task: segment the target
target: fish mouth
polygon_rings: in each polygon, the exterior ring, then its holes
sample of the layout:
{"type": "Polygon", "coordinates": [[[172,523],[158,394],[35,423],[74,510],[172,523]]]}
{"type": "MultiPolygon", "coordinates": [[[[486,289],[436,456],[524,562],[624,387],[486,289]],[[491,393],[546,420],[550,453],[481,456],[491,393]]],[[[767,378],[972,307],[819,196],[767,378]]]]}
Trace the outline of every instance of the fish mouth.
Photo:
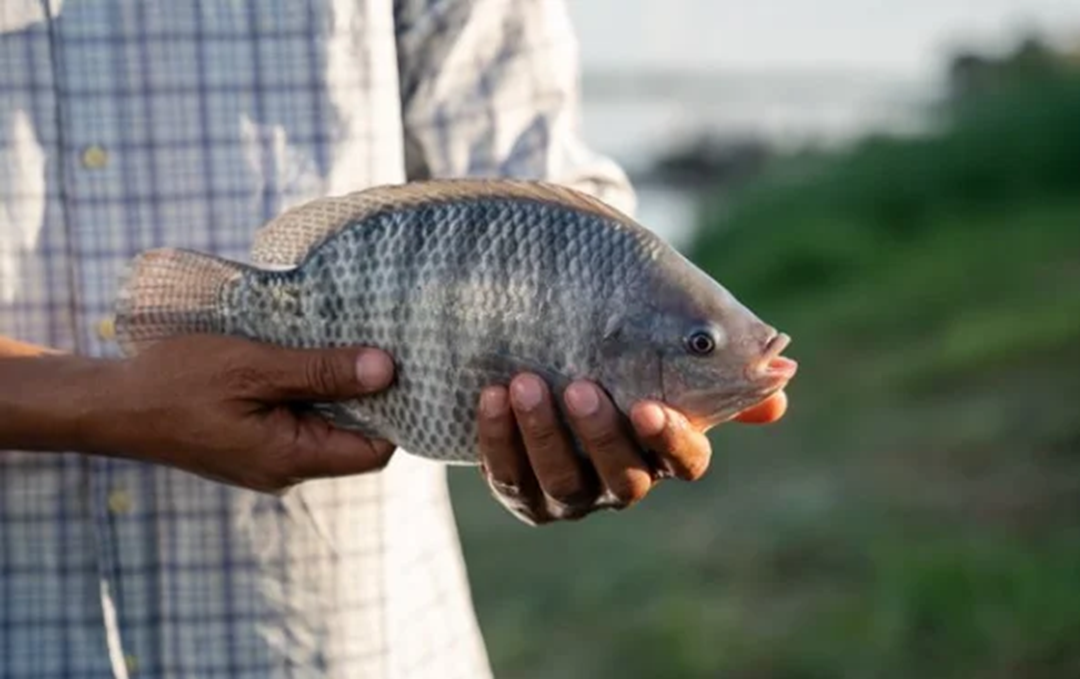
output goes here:
{"type": "Polygon", "coordinates": [[[791,337],[785,333],[777,332],[767,342],[763,353],[760,358],[751,365],[748,372],[751,379],[756,382],[762,382],[772,387],[778,387],[784,385],[794,377],[798,368],[798,363],[794,360],[781,355],[786,348],[791,344],[791,337]]]}
{"type": "MultiPolygon", "coordinates": [[[[741,376],[737,373],[730,376],[735,382],[726,382],[716,388],[692,390],[679,395],[684,407],[681,411],[698,431],[706,431],[719,424],[732,420],[741,413],[761,403],[786,387],[797,371],[798,363],[794,360],[781,355],[791,343],[791,337],[784,333],[775,332],[766,343],[762,352],[747,365],[741,376]]],[[[664,396],[669,396],[665,389],[664,396]]]]}

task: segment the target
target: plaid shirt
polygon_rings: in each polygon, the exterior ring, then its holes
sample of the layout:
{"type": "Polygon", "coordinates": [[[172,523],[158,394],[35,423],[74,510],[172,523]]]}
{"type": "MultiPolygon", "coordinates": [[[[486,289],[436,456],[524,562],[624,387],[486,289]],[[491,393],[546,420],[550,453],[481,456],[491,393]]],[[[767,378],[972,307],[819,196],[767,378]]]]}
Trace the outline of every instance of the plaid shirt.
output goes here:
{"type": "MultiPolygon", "coordinates": [[[[555,0],[0,0],[0,334],[93,356],[116,356],[108,317],[120,274],[131,257],[145,248],[177,245],[245,259],[254,229],[289,206],[320,196],[426,176],[509,175],[572,183],[631,211],[633,198],[618,167],[588,151],[579,141],[576,48],[565,5],[555,0]]],[[[401,453],[383,473],[307,483],[283,497],[260,495],[147,464],[77,455],[0,451],[0,679],[67,677],[259,677],[484,678],[490,673],[471,600],[442,467],[401,453]]]]}

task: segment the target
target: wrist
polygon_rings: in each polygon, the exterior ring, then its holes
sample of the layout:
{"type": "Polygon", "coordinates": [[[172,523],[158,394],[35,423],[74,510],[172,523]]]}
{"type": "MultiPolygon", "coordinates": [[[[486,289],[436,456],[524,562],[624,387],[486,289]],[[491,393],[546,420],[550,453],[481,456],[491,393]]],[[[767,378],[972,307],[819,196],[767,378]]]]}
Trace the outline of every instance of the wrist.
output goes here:
{"type": "Polygon", "coordinates": [[[4,385],[0,398],[0,448],[49,451],[72,451],[92,453],[114,453],[118,443],[109,437],[110,411],[115,407],[115,387],[120,369],[120,362],[67,355],[45,355],[34,357],[0,358],[0,380],[4,385]]]}

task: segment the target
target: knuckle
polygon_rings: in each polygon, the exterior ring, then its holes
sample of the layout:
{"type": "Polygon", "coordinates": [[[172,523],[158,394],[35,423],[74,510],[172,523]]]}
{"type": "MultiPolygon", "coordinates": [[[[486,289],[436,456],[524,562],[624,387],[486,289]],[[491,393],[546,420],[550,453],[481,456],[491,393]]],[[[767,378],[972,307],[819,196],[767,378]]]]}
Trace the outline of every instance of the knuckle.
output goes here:
{"type": "Polygon", "coordinates": [[[480,446],[485,455],[499,454],[508,448],[513,442],[513,433],[510,426],[504,421],[488,421],[480,423],[478,433],[480,446]]]}
{"type": "Polygon", "coordinates": [[[522,425],[522,429],[531,447],[540,450],[549,450],[557,448],[563,444],[561,433],[556,424],[545,419],[529,418],[522,425]]]}
{"type": "Polygon", "coordinates": [[[620,431],[614,426],[606,425],[589,432],[585,437],[588,447],[603,452],[609,451],[623,444],[623,438],[620,431]]]}
{"type": "Polygon", "coordinates": [[[657,434],[646,442],[648,445],[659,453],[665,455],[673,455],[678,453],[681,446],[681,439],[676,431],[672,426],[668,425],[657,434]]]}
{"type": "Polygon", "coordinates": [[[589,493],[579,474],[572,472],[564,472],[553,475],[544,482],[545,492],[550,498],[563,505],[574,506],[586,502],[589,498],[589,493]]]}
{"type": "Polygon", "coordinates": [[[230,362],[226,366],[224,374],[226,382],[230,389],[236,393],[247,394],[259,392],[266,384],[265,375],[257,368],[247,364],[236,362],[230,362]]]}
{"type": "Polygon", "coordinates": [[[514,448],[503,446],[495,449],[482,451],[483,458],[489,462],[489,466],[483,477],[489,485],[497,486],[502,489],[504,494],[518,492],[522,476],[521,464],[518,458],[518,454],[514,448]]]}
{"type": "Polygon", "coordinates": [[[708,471],[711,457],[711,448],[707,439],[701,436],[696,436],[689,427],[674,425],[668,427],[651,448],[673,473],[677,477],[683,480],[692,481],[700,480],[708,471]]]}
{"type": "Polygon", "coordinates": [[[662,454],[669,455],[677,454],[688,445],[689,427],[677,414],[669,411],[666,415],[666,420],[662,428],[646,441],[649,446],[662,454]]]}
{"type": "Polygon", "coordinates": [[[335,364],[327,355],[313,355],[305,364],[305,381],[313,390],[323,394],[333,394],[339,390],[340,382],[335,364]]]}
{"type": "Polygon", "coordinates": [[[496,477],[505,482],[505,474],[502,470],[506,467],[506,462],[514,452],[507,440],[503,438],[487,437],[481,436],[479,444],[480,457],[491,464],[491,469],[488,476],[496,477]]]}

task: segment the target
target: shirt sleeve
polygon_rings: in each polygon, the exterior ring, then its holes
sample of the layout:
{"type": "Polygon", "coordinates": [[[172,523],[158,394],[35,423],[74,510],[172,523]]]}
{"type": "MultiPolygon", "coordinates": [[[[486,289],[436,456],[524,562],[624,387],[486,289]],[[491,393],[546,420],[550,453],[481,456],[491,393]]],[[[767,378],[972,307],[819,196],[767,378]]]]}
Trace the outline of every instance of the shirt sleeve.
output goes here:
{"type": "Polygon", "coordinates": [[[582,139],[578,45],[565,0],[396,0],[395,19],[406,146],[406,168],[409,179],[466,176],[500,176],[551,181],[583,190],[632,215],[637,202],[625,172],[614,161],[590,150],[582,139]]]}

